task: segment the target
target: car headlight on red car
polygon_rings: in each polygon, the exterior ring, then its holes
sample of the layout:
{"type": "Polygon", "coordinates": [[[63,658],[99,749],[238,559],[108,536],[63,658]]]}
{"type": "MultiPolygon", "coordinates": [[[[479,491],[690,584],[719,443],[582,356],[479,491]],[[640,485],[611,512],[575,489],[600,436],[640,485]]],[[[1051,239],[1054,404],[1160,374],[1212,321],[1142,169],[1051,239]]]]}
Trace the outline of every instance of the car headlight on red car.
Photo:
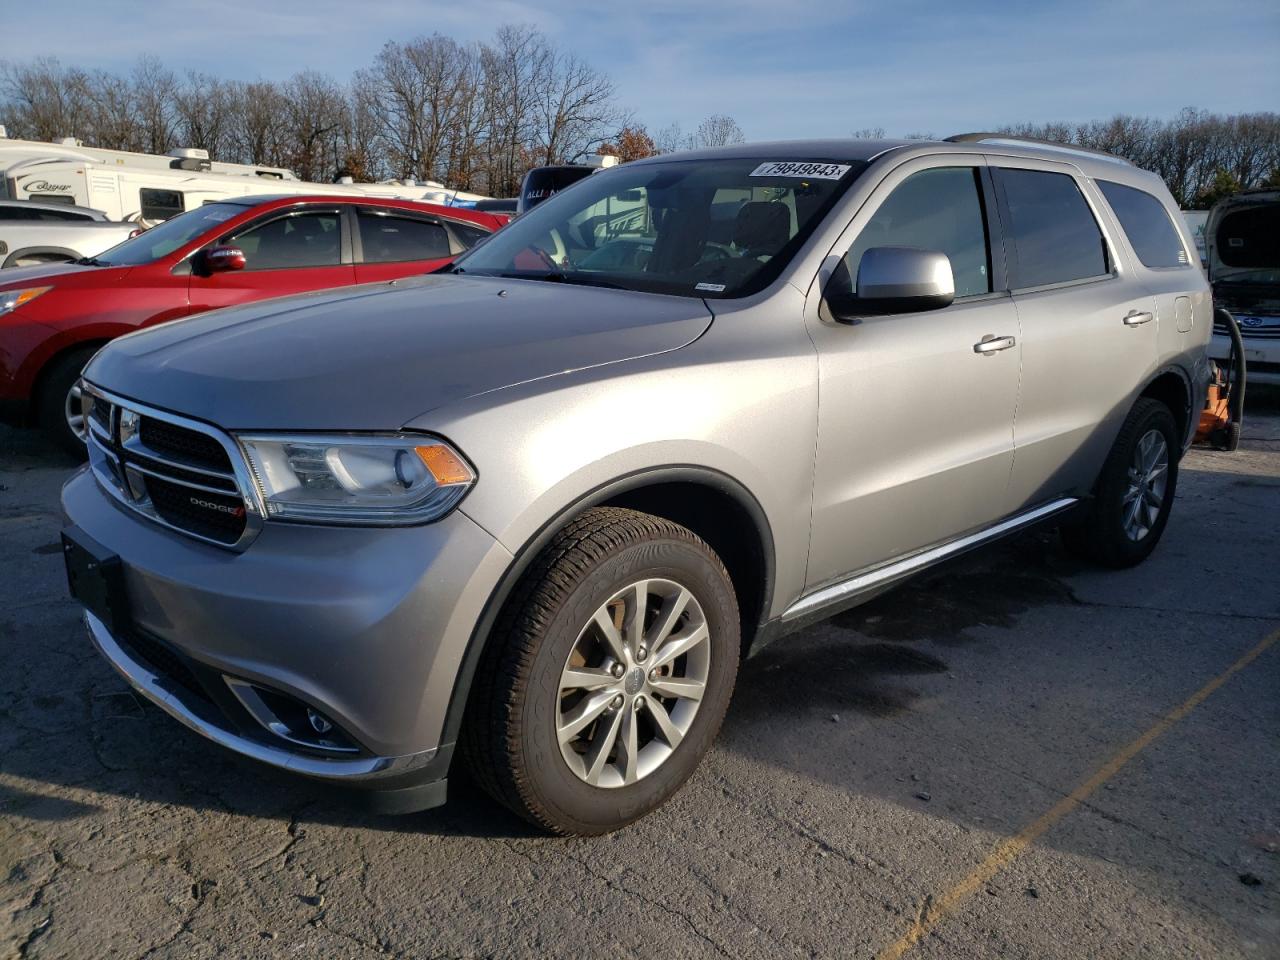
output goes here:
{"type": "Polygon", "coordinates": [[[19,289],[0,291],[0,316],[5,315],[30,302],[52,289],[51,285],[19,289]]]}
{"type": "Polygon", "coordinates": [[[267,518],[305,522],[374,525],[396,525],[422,523],[437,519],[453,508],[477,480],[474,469],[446,442],[428,435],[397,434],[281,435],[241,435],[237,437],[261,491],[267,518]]]}

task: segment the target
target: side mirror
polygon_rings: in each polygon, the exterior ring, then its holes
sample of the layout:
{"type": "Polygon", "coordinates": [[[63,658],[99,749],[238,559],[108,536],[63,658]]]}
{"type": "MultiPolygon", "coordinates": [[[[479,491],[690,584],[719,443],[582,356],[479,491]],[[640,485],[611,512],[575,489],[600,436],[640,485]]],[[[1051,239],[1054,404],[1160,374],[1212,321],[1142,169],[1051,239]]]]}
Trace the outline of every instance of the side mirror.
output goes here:
{"type": "Polygon", "coordinates": [[[241,270],[246,268],[246,258],[244,253],[240,248],[231,246],[216,246],[206,251],[204,255],[204,260],[207,270],[211,273],[241,270]]]}
{"type": "Polygon", "coordinates": [[[949,258],[942,252],[902,247],[875,247],[865,251],[859,263],[856,288],[850,281],[849,273],[843,262],[828,282],[824,295],[833,317],[840,322],[853,322],[857,317],[926,311],[946,307],[954,301],[954,280],[949,258]]]}

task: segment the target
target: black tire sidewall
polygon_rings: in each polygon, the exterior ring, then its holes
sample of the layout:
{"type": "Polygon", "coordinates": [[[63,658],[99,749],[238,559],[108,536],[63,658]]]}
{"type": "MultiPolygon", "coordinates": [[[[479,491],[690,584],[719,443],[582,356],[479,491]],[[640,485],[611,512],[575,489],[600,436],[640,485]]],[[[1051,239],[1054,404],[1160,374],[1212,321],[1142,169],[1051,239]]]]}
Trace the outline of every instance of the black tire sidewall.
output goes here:
{"type": "Polygon", "coordinates": [[[1095,506],[1097,525],[1091,534],[1101,538],[1100,550],[1114,566],[1128,566],[1140,562],[1148,556],[1159,542],[1170,517],[1177,486],[1180,448],[1174,418],[1164,405],[1152,401],[1135,408],[1125,423],[1098,485],[1095,506]],[[1128,488],[1128,471],[1137,445],[1150,429],[1158,429],[1164,437],[1168,450],[1169,464],[1164,498],[1158,517],[1146,535],[1139,541],[1132,541],[1125,532],[1123,517],[1123,499],[1128,488]]]}
{"type": "Polygon", "coordinates": [[[662,538],[630,544],[594,568],[572,588],[550,620],[529,671],[527,693],[520,711],[525,787],[534,795],[530,798],[556,821],[580,833],[601,833],[640,818],[670,797],[687,779],[714,741],[731,696],[740,649],[738,615],[731,584],[710,551],[692,542],[662,538]],[[574,643],[597,609],[622,587],[644,578],[667,578],[689,589],[702,607],[710,631],[711,665],[705,694],[689,732],[669,758],[658,769],[628,787],[596,788],[580,780],[564,762],[556,736],[560,676],[574,643]]]}
{"type": "Polygon", "coordinates": [[[43,378],[37,400],[37,411],[40,426],[65,452],[79,460],[88,458],[84,442],[73,433],[66,420],[65,407],[67,395],[98,348],[89,347],[73,351],[56,359],[43,378]]]}

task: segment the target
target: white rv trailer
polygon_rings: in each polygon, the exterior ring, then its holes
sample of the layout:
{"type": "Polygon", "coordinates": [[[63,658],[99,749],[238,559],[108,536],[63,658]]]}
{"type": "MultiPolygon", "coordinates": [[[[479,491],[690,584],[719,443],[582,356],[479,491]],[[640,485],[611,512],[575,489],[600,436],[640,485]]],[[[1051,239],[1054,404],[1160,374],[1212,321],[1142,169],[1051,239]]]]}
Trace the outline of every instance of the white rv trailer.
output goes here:
{"type": "Polygon", "coordinates": [[[25,199],[74,204],[101,210],[112,219],[152,224],[209,201],[249,195],[276,194],[350,194],[421,200],[449,205],[470,203],[483,197],[449,190],[435,182],[395,181],[373,184],[352,182],[347,178],[333,185],[301,181],[289,170],[264,166],[212,163],[204,151],[182,148],[163,157],[80,147],[72,143],[49,144],[0,138],[0,198],[25,199]]]}

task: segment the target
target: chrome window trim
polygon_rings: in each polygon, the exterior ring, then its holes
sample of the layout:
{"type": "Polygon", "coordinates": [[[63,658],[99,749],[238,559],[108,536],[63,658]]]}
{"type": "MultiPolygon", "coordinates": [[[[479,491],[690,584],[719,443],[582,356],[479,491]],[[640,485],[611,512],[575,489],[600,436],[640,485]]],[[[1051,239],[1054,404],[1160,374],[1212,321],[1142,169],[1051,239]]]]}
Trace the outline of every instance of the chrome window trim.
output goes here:
{"type": "Polygon", "coordinates": [[[222,496],[239,495],[245,507],[245,526],[239,538],[232,543],[205,536],[167,521],[159,515],[149,498],[138,498],[131,492],[111,436],[104,435],[100,424],[88,418],[93,427],[87,435],[90,467],[99,485],[125,508],[165,528],[190,538],[227,550],[242,552],[260,533],[264,523],[265,509],[242,452],[230,436],[210,425],[140,403],[84,381],[81,387],[96,399],[111,404],[113,433],[117,430],[119,410],[123,409],[210,437],[222,447],[232,468],[231,474],[193,468],[156,454],[136,436],[123,445],[124,451],[181,469],[220,477],[235,482],[236,491],[204,487],[150,470],[131,460],[127,465],[129,469],[164,481],[222,496]]]}

